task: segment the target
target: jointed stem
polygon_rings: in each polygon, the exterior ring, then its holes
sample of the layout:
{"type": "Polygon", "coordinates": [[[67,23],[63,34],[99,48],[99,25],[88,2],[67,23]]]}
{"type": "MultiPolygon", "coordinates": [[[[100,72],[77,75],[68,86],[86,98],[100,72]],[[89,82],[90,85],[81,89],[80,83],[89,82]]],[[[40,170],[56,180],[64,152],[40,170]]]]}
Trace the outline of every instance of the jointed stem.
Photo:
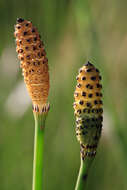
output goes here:
{"type": "Polygon", "coordinates": [[[87,181],[88,171],[90,167],[93,160],[93,158],[88,158],[86,157],[84,161],[81,156],[81,163],[78,177],[76,185],[75,190],[84,190],[86,186],[87,181]]]}
{"type": "Polygon", "coordinates": [[[43,181],[42,181],[43,165],[43,153],[44,137],[44,131],[45,121],[46,115],[43,114],[43,115],[36,112],[34,112],[35,124],[35,129],[34,146],[34,153],[33,170],[33,183],[32,190],[42,190],[43,181]]]}

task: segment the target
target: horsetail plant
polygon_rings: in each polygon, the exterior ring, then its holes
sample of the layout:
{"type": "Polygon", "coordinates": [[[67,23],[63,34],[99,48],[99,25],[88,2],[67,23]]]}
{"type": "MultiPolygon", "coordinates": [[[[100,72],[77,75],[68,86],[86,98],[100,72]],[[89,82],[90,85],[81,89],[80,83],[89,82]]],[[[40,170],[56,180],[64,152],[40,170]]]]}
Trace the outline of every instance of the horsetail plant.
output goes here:
{"type": "Polygon", "coordinates": [[[45,122],[49,109],[49,103],[47,103],[47,100],[49,92],[49,80],[48,63],[48,59],[46,58],[46,54],[43,43],[40,38],[40,36],[37,30],[32,24],[32,22],[25,20],[21,18],[17,18],[17,23],[15,27],[15,31],[14,35],[16,39],[17,48],[16,49],[19,58],[21,63],[20,66],[22,68],[22,72],[24,77],[24,81],[26,85],[29,94],[32,100],[33,107],[33,111],[35,122],[35,129],[34,150],[33,172],[33,184],[32,189],[35,190],[42,190],[43,180],[42,182],[43,160],[43,154],[44,134],[45,122]]]}
{"type": "Polygon", "coordinates": [[[81,163],[78,177],[76,185],[75,190],[83,190],[86,186],[87,178],[89,170],[90,167],[95,157],[98,144],[101,135],[103,118],[102,114],[103,112],[102,103],[102,94],[101,92],[102,86],[100,83],[101,77],[98,69],[95,68],[94,65],[89,62],[83,66],[79,71],[79,73],[76,79],[77,79],[77,83],[76,88],[74,93],[74,97],[75,101],[73,106],[74,108],[74,112],[76,119],[76,135],[78,140],[80,144],[80,151],[81,163]]]}

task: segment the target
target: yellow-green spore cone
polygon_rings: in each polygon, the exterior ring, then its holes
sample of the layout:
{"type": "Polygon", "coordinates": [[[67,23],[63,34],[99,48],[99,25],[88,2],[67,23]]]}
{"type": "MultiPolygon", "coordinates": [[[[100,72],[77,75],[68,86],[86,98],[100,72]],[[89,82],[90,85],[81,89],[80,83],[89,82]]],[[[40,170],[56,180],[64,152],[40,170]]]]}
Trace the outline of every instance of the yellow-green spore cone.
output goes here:
{"type": "Polygon", "coordinates": [[[77,138],[80,143],[81,147],[81,154],[83,159],[86,157],[94,157],[96,153],[97,146],[101,135],[103,117],[102,116],[103,111],[102,106],[102,94],[101,92],[102,86],[100,83],[101,78],[99,70],[94,67],[94,65],[88,62],[88,63],[83,66],[79,71],[79,73],[76,79],[77,79],[77,83],[74,95],[75,102],[74,103],[74,111],[76,118],[76,134],[77,138]]]}

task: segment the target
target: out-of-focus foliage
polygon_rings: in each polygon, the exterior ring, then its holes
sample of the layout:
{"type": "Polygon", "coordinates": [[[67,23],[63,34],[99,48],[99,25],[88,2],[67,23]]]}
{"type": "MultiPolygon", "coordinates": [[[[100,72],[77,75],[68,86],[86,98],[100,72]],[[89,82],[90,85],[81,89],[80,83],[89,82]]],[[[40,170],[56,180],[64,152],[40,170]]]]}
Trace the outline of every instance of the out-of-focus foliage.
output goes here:
{"type": "Polygon", "coordinates": [[[127,129],[126,125],[127,121],[126,115],[127,107],[126,99],[127,95],[127,90],[126,86],[127,80],[127,76],[126,72],[127,68],[127,28],[126,21],[127,13],[126,9],[127,5],[127,1],[109,0],[76,1],[58,0],[36,0],[28,1],[24,0],[20,1],[14,0],[0,0],[0,82],[0,108],[1,106],[0,118],[0,190],[22,190],[31,189],[32,179],[33,146],[34,130],[34,121],[32,113],[31,104],[27,95],[19,67],[19,62],[15,50],[15,46],[13,34],[14,30],[13,28],[17,17],[22,17],[32,21],[34,25],[38,28],[45,43],[49,61],[50,73],[50,82],[51,86],[49,99],[51,107],[47,121],[45,132],[45,152],[44,185],[44,189],[49,190],[73,190],[76,182],[80,162],[79,153],[79,147],[75,135],[75,120],[72,107],[73,99],[73,94],[76,83],[75,77],[79,68],[88,60],[99,67],[103,76],[104,108],[104,122],[103,133],[97,155],[90,172],[88,182],[89,189],[100,190],[127,190],[127,184],[127,129]]]}

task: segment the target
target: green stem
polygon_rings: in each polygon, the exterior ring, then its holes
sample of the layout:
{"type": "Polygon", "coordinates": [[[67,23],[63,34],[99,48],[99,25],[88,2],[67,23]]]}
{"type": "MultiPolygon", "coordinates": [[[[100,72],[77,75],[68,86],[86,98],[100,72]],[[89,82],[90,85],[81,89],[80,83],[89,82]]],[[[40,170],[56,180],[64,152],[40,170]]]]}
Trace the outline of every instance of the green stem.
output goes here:
{"type": "Polygon", "coordinates": [[[44,141],[44,130],[45,124],[46,114],[41,114],[36,112],[32,112],[34,113],[35,125],[35,129],[34,146],[34,153],[33,170],[33,183],[32,190],[42,190],[43,180],[42,182],[43,165],[43,157],[44,141]]]}
{"type": "Polygon", "coordinates": [[[94,158],[90,158],[86,157],[84,161],[81,156],[81,163],[78,177],[76,185],[75,190],[84,190],[86,186],[87,183],[88,171],[92,163],[93,159],[94,158]]]}

